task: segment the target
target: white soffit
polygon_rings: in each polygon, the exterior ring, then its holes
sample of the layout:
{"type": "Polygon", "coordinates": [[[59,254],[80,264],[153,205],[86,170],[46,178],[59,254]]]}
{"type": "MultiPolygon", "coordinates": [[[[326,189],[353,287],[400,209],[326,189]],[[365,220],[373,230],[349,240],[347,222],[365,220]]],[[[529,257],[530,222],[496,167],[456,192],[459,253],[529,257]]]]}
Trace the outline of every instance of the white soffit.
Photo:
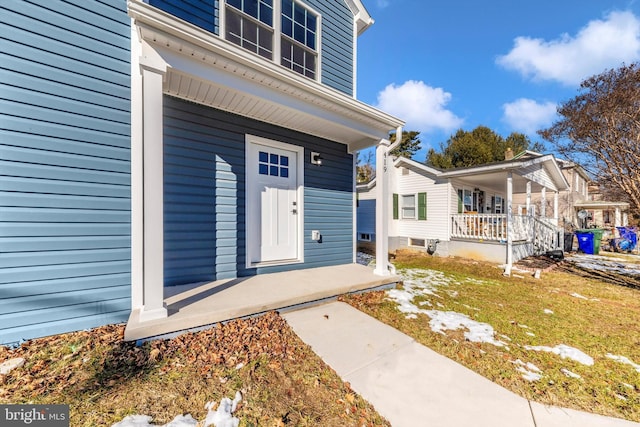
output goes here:
{"type": "Polygon", "coordinates": [[[351,152],[377,144],[382,139],[388,137],[389,131],[403,125],[402,121],[342,93],[299,75],[232,44],[216,36],[138,1],[129,1],[129,13],[134,19],[143,43],[143,57],[146,49],[149,54],[158,55],[167,63],[167,69],[164,90],[167,94],[261,121],[345,144],[351,152]]]}

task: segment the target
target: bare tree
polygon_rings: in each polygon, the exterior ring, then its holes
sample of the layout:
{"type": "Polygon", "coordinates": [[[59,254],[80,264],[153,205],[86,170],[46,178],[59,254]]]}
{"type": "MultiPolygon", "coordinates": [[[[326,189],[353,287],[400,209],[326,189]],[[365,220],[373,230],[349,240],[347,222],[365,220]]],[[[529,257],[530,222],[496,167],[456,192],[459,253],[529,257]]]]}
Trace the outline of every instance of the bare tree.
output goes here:
{"type": "Polygon", "coordinates": [[[373,165],[373,151],[367,152],[357,152],[356,157],[356,183],[366,183],[372,180],[375,176],[375,169],[373,165]],[[364,153],[364,159],[359,156],[364,153]]]}
{"type": "Polygon", "coordinates": [[[634,63],[590,77],[581,83],[579,94],[574,98],[562,104],[557,110],[561,118],[549,128],[538,132],[542,137],[554,144],[557,151],[564,157],[577,160],[603,187],[618,191],[604,192],[618,195],[623,194],[630,203],[632,211],[636,217],[640,214],[640,63],[634,63]]]}

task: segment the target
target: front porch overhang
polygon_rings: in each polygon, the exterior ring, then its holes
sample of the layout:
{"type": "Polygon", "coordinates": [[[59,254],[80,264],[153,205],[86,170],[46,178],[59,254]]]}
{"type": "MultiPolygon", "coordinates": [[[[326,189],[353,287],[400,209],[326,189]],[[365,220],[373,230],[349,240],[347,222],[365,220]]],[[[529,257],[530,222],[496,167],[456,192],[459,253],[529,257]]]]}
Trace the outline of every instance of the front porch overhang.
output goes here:
{"type": "Polygon", "coordinates": [[[513,193],[525,193],[529,191],[537,192],[544,188],[556,192],[566,190],[570,187],[552,155],[545,155],[534,159],[502,162],[494,164],[459,169],[442,172],[439,176],[442,178],[455,179],[468,182],[478,187],[482,187],[500,192],[505,190],[507,175],[511,172],[513,193]]]}
{"type": "Polygon", "coordinates": [[[372,269],[358,264],[346,264],[337,266],[298,270],[218,281],[196,285],[188,285],[165,288],[164,302],[168,311],[168,317],[144,321],[140,321],[140,310],[136,309],[131,314],[125,330],[125,340],[138,340],[149,339],[203,328],[219,322],[255,315],[274,310],[281,310],[305,304],[316,303],[345,294],[394,285],[400,279],[395,276],[383,276],[375,275],[372,269]]]}
{"type": "Polygon", "coordinates": [[[163,107],[165,96],[169,95],[269,124],[343,144],[350,153],[370,146],[383,144],[390,131],[401,127],[402,121],[321,83],[298,74],[248,51],[214,34],[175,17],[139,0],[128,0],[128,12],[132,19],[132,162],[131,178],[132,184],[132,307],[141,322],[163,322],[168,315],[164,284],[164,180],[164,112],[163,107]]]}
{"type": "Polygon", "coordinates": [[[376,145],[392,131],[403,125],[402,121],[354,98],[289,70],[233,44],[220,37],[137,0],[129,0],[129,11],[142,44],[141,64],[149,60],[165,63],[164,93],[229,112],[337,142],[347,145],[350,152],[376,145]]]}

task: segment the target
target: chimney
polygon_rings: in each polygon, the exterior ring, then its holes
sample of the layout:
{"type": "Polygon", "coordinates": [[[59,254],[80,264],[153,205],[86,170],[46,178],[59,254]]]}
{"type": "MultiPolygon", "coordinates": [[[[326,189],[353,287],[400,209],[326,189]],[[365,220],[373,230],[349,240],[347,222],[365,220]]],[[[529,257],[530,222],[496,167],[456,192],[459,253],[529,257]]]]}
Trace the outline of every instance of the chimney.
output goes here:
{"type": "Polygon", "coordinates": [[[512,148],[507,148],[505,152],[505,160],[512,160],[514,156],[514,154],[512,148]]]}

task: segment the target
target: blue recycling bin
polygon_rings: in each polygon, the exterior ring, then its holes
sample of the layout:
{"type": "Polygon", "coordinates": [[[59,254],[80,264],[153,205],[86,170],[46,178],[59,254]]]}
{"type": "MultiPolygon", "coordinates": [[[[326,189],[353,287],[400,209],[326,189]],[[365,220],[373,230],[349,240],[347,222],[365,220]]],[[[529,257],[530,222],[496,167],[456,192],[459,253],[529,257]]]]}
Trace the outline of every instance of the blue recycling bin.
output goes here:
{"type": "Polygon", "coordinates": [[[620,239],[616,239],[616,247],[621,250],[626,251],[631,251],[635,249],[637,245],[637,237],[636,228],[627,226],[625,227],[616,227],[620,235],[620,239]]]}
{"type": "Polygon", "coordinates": [[[595,237],[594,233],[593,233],[588,230],[579,230],[575,232],[578,242],[578,250],[586,254],[595,254],[595,237]]]}

